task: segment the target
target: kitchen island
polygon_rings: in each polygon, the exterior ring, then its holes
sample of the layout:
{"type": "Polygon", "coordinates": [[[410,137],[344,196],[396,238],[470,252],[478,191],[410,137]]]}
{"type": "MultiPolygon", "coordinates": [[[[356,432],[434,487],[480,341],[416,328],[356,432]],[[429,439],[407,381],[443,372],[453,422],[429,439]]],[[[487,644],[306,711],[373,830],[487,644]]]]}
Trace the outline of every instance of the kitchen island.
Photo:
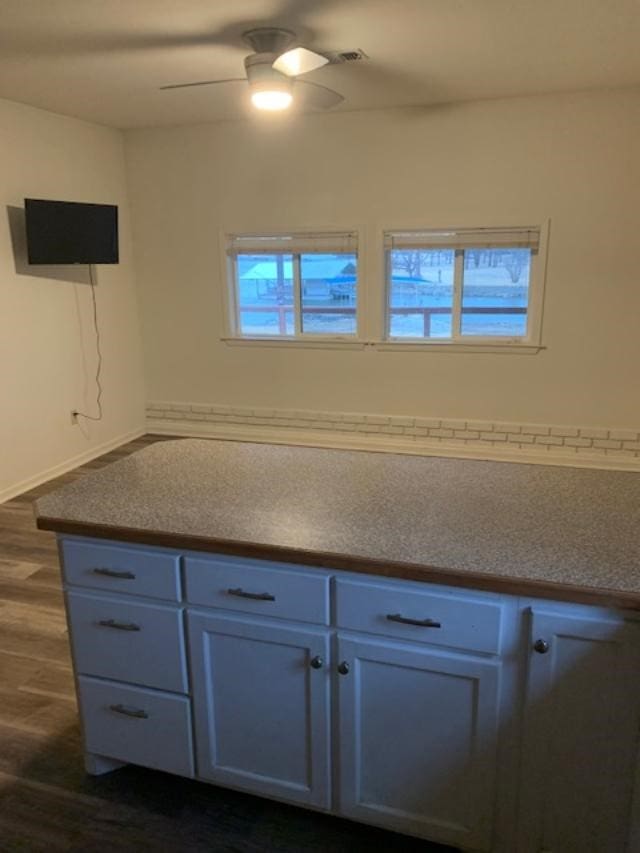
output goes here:
{"type": "Polygon", "coordinates": [[[247,790],[477,851],[638,851],[637,735],[639,718],[640,610],[640,475],[632,473],[200,440],[160,442],[37,501],[38,525],[60,536],[71,637],[89,769],[100,773],[128,761],[247,790]]]}

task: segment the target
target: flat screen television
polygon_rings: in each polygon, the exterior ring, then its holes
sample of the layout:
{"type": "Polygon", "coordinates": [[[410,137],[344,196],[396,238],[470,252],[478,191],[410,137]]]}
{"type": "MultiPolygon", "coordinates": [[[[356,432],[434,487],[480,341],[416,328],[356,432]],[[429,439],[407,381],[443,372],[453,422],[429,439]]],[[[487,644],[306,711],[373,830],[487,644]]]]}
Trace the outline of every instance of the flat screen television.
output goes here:
{"type": "Polygon", "coordinates": [[[118,207],[113,205],[44,200],[27,198],[25,204],[28,261],[33,264],[119,264],[118,231],[118,207]]]}

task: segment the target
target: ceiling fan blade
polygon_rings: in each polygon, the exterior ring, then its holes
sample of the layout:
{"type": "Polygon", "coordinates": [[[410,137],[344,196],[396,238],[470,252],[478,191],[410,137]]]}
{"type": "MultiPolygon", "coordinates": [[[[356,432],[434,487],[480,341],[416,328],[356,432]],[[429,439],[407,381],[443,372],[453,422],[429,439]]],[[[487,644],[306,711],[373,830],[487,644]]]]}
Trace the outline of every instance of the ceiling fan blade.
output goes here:
{"type": "Polygon", "coordinates": [[[303,47],[297,47],[283,53],[273,62],[272,67],[287,76],[296,76],[310,72],[319,68],[328,63],[329,61],[326,57],[303,47]]]}
{"type": "Polygon", "coordinates": [[[345,100],[343,96],[337,92],[328,88],[309,81],[301,80],[297,80],[295,84],[295,92],[302,92],[302,97],[303,105],[311,107],[315,109],[330,109],[345,100]]]}
{"type": "Polygon", "coordinates": [[[228,78],[216,80],[201,81],[166,85],[159,87],[160,90],[168,90],[204,86],[237,82],[247,82],[247,77],[238,77],[236,78],[228,78]]]}

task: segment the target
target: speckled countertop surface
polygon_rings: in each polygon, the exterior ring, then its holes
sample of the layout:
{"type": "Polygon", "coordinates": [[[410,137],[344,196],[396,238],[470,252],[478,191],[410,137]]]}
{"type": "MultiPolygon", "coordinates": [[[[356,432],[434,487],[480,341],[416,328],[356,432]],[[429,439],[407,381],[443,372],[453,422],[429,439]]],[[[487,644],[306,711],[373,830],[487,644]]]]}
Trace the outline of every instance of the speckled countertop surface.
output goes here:
{"type": "Polygon", "coordinates": [[[636,473],[221,441],[191,439],[159,442],[36,501],[39,526],[54,530],[211,550],[226,543],[227,551],[320,565],[357,570],[447,583],[468,581],[469,586],[546,594],[564,591],[563,598],[589,591],[595,601],[640,607],[640,474],[636,473]]]}

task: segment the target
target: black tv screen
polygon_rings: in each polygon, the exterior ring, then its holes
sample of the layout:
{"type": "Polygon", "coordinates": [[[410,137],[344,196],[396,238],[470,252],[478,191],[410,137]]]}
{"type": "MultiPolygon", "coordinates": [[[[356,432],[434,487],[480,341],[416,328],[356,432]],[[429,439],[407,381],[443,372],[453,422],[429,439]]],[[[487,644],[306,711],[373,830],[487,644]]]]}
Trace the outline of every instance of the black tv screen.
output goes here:
{"type": "Polygon", "coordinates": [[[27,198],[25,205],[28,260],[30,264],[115,264],[119,263],[118,240],[118,206],[60,201],[53,201],[27,198]]]}

